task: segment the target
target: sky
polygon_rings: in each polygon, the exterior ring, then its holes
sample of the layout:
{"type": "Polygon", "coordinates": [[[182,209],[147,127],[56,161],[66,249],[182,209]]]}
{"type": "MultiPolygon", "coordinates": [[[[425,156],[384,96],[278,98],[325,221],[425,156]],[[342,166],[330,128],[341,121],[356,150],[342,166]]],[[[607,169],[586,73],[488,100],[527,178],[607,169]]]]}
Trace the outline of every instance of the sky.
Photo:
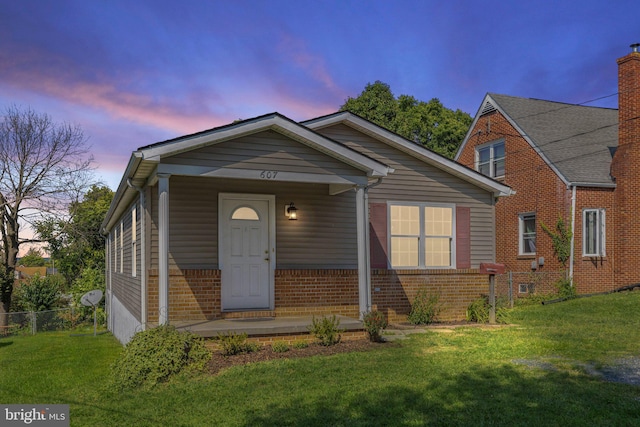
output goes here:
{"type": "Polygon", "coordinates": [[[617,59],[631,52],[629,45],[640,40],[637,1],[618,0],[540,1],[387,0],[383,1],[285,0],[171,0],[0,0],[0,110],[16,105],[50,115],[54,121],[79,124],[87,138],[96,168],[96,179],[116,190],[132,152],[139,147],[276,111],[298,122],[334,112],[350,97],[357,97],[368,84],[379,80],[388,84],[395,95],[407,94],[425,102],[436,97],[447,107],[475,115],[486,92],[566,102],[617,108],[617,59]]]}

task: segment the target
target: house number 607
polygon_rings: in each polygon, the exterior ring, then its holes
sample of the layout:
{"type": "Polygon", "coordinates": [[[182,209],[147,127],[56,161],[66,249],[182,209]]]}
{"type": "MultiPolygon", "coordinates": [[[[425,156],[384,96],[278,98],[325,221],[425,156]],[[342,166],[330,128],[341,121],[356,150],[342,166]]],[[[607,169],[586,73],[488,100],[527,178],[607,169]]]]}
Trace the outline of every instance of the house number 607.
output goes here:
{"type": "Polygon", "coordinates": [[[275,179],[278,173],[278,171],[272,171],[262,170],[260,174],[260,178],[265,179],[275,179]]]}

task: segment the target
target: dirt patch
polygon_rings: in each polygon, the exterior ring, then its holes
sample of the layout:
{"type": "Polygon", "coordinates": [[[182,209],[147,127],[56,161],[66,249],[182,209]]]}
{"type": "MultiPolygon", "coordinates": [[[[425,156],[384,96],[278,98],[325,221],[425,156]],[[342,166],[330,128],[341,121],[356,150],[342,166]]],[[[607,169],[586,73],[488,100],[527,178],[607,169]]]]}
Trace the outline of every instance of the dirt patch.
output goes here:
{"type": "Polygon", "coordinates": [[[628,357],[630,358],[619,359],[615,361],[610,365],[605,367],[600,370],[601,375],[606,381],[630,384],[640,386],[640,357],[628,357]]]}
{"type": "Polygon", "coordinates": [[[250,353],[245,353],[229,356],[225,356],[218,352],[214,352],[212,359],[209,365],[209,372],[214,375],[225,369],[233,366],[278,359],[286,359],[308,357],[320,355],[324,356],[343,353],[360,351],[370,351],[391,346],[397,346],[397,343],[387,342],[377,343],[363,339],[361,340],[353,340],[341,342],[332,346],[324,346],[314,343],[305,348],[296,348],[290,347],[289,351],[277,353],[273,351],[271,346],[267,346],[261,347],[259,351],[250,353]]]}
{"type": "MultiPolygon", "coordinates": [[[[555,360],[559,360],[565,363],[570,363],[584,371],[588,375],[602,379],[603,381],[621,383],[640,386],[640,357],[627,357],[629,358],[618,359],[606,366],[598,368],[592,364],[587,364],[560,358],[550,358],[555,360]]],[[[511,361],[516,364],[549,371],[559,371],[558,366],[550,361],[535,359],[516,359],[511,361]]]]}

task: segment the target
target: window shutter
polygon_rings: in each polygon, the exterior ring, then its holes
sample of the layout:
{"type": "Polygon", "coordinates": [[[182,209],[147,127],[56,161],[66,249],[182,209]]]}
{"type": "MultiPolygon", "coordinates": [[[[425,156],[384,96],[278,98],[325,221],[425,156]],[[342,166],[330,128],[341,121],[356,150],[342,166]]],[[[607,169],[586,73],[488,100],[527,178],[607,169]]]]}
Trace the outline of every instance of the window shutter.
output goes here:
{"type": "Polygon", "coordinates": [[[456,268],[461,269],[466,269],[471,268],[471,249],[470,226],[471,222],[470,207],[464,207],[456,206],[456,268]]]}
{"type": "Polygon", "coordinates": [[[384,203],[370,203],[369,208],[370,234],[370,260],[371,268],[375,268],[386,269],[388,266],[387,243],[387,205],[384,203]]]}

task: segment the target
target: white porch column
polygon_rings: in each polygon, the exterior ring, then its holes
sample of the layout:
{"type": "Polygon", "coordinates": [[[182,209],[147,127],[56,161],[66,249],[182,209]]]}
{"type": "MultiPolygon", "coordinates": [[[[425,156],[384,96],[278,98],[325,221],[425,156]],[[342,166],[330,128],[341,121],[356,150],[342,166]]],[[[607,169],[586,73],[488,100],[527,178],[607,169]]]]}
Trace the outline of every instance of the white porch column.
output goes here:
{"type": "Polygon", "coordinates": [[[366,205],[365,191],[365,187],[357,187],[356,192],[357,241],[358,263],[359,304],[360,317],[362,318],[362,314],[370,310],[370,275],[368,258],[369,256],[369,250],[367,245],[368,209],[366,205]]]}
{"type": "Polygon", "coordinates": [[[159,315],[158,322],[160,325],[169,324],[169,227],[169,174],[158,174],[159,219],[158,230],[158,241],[159,251],[158,255],[159,259],[158,280],[159,291],[158,310],[159,315]]]}

